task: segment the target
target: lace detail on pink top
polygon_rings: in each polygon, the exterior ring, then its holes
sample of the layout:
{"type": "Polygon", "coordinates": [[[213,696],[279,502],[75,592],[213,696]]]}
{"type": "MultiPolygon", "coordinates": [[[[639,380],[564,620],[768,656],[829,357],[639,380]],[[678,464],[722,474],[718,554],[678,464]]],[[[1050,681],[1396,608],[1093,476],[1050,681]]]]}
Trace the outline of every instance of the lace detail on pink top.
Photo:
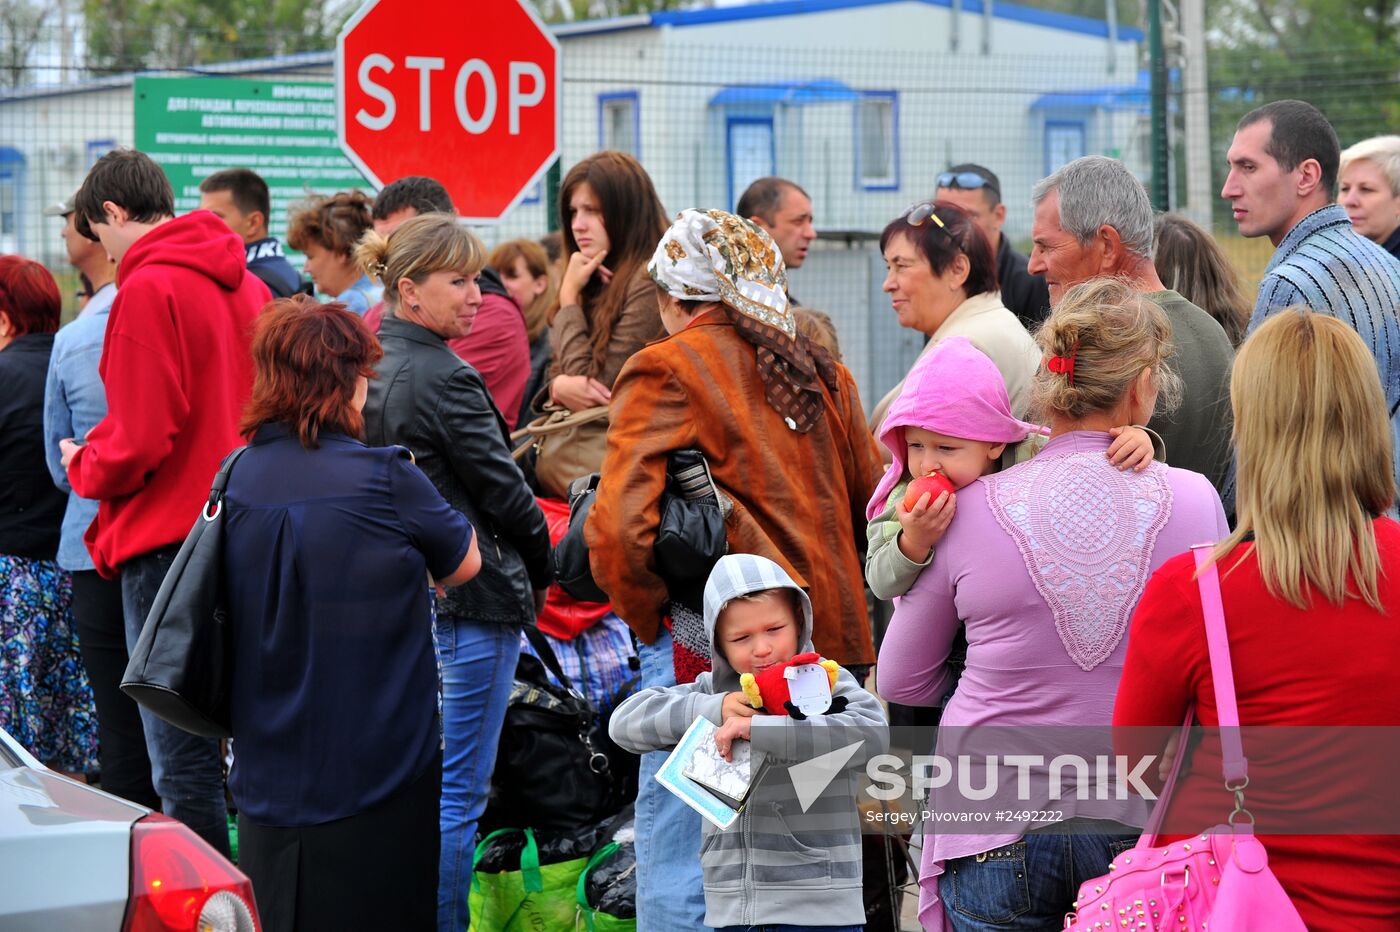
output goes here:
{"type": "Polygon", "coordinates": [[[1171,515],[1172,495],[1165,466],[1155,462],[1142,473],[1123,472],[1109,464],[1101,450],[1054,455],[1044,453],[1012,470],[984,479],[988,504],[1001,527],[1013,538],[1035,586],[1054,616],[1056,631],[1072,661],[1088,672],[1109,657],[1121,640],[1148,577],[1156,537],[1171,515]]]}

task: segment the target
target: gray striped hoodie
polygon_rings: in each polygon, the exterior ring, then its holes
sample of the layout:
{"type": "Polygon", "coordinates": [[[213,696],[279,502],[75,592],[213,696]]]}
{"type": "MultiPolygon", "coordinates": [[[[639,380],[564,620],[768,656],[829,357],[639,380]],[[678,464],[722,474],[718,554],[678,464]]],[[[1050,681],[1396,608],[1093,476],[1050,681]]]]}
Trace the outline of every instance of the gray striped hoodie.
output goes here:
{"type": "MultiPolygon", "coordinates": [[[[846,710],[800,722],[787,717],[761,714],[753,719],[752,744],[774,762],[753,792],[742,814],[726,831],[703,821],[699,853],[704,876],[707,927],[783,924],[822,926],[864,925],[861,842],[856,790],[859,772],[868,758],[886,751],[888,744],[887,722],[881,703],[842,668],[833,692],[849,701],[846,710]],[[862,744],[823,793],[803,812],[786,765],[805,761],[858,742],[862,744]]],[[[699,715],[720,726],[724,695],[739,690],[739,676],[714,644],[715,622],[726,604],[737,596],[774,588],[796,589],[802,604],[801,651],[811,651],[812,608],[809,598],[776,563],[753,554],[723,556],[711,574],[704,591],[704,621],[711,643],[712,669],[691,684],[646,689],[628,699],[611,717],[610,734],[619,745],[636,753],[672,748],[699,715]]]]}

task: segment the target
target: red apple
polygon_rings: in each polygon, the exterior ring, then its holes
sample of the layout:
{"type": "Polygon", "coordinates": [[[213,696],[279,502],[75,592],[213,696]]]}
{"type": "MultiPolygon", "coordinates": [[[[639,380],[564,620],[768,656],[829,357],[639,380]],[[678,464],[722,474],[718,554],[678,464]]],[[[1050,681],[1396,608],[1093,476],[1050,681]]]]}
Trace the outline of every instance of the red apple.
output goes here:
{"type": "Polygon", "coordinates": [[[912,511],[915,506],[924,493],[931,493],[930,505],[937,500],[942,492],[954,493],[955,489],[951,481],[941,474],[936,473],[916,478],[910,482],[904,502],[906,511],[912,511]]]}

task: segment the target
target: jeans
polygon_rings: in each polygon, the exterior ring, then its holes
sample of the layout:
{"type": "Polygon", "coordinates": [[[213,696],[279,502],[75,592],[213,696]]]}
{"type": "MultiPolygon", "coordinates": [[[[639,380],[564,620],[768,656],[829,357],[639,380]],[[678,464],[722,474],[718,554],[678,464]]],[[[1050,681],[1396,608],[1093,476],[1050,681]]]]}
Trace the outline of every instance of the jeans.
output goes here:
{"type": "Polygon", "coordinates": [[[766,924],[764,925],[742,926],[730,926],[715,931],[717,932],[862,932],[865,926],[820,926],[777,924],[766,924]]]}
{"type": "Polygon", "coordinates": [[[1114,857],[1134,846],[1139,833],[1115,823],[1101,822],[1097,825],[1110,830],[1123,830],[1123,834],[1090,833],[1072,834],[1027,833],[1022,840],[983,854],[950,860],[939,878],[939,894],[946,905],[946,913],[956,932],[984,932],[988,930],[1035,930],[1063,927],[1064,915],[1071,911],[1080,886],[1086,881],[1104,875],[1114,857]]]}
{"type": "Polygon", "coordinates": [[[105,791],[155,810],[161,810],[162,803],[153,786],[150,760],[138,704],[120,691],[119,686],[129,659],[125,630],[121,583],[104,579],[94,570],[72,572],[72,610],[82,658],[92,686],[98,721],[101,786],[105,791]]]}
{"type": "MultiPolygon", "coordinates": [[[[150,759],[152,782],[163,803],[163,813],[184,823],[227,858],[230,853],[223,771],[217,740],[195,736],[166,722],[142,707],[140,712],[150,759]]],[[[133,650],[158,591],[180,545],[174,544],[133,557],[120,566],[121,586],[127,648],[133,650]]]]}
{"type": "MultiPolygon", "coordinates": [[[[705,900],[700,860],[701,816],[653,778],[669,754],[669,750],[642,754],[639,771],[639,791],[635,809],[635,846],[637,869],[637,929],[642,930],[704,930],[705,900]]],[[[675,686],[671,634],[665,630],[653,645],[640,645],[641,676],[640,687],[675,686]]]]}
{"type": "Polygon", "coordinates": [[[469,928],[469,896],[478,822],[486,806],[501,733],[520,651],[520,633],[516,627],[438,616],[435,633],[442,670],[444,744],[440,822],[441,829],[438,900],[438,932],[456,932],[469,928]]]}

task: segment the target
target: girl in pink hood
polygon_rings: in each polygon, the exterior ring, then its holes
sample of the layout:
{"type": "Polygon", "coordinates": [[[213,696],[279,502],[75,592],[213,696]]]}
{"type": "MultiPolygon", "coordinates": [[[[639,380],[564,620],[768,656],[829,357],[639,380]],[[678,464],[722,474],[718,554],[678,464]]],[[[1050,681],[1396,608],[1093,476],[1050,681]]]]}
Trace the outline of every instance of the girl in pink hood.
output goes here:
{"type": "MultiPolygon", "coordinates": [[[[1013,417],[1003,377],[992,361],[963,337],[946,337],[916,363],[882,423],[880,439],[894,457],[866,508],[868,547],[866,578],[875,597],[888,600],[905,594],[932,560],[934,548],[946,531],[956,510],[956,493],[923,494],[911,509],[904,502],[909,483],[916,477],[940,473],[958,490],[985,475],[1030,458],[1046,442],[1042,428],[1013,417]]],[[[1121,469],[1145,470],[1155,457],[1166,458],[1160,437],[1144,427],[1124,426],[1111,431],[1116,438],[1106,454],[1121,469]]]]}

